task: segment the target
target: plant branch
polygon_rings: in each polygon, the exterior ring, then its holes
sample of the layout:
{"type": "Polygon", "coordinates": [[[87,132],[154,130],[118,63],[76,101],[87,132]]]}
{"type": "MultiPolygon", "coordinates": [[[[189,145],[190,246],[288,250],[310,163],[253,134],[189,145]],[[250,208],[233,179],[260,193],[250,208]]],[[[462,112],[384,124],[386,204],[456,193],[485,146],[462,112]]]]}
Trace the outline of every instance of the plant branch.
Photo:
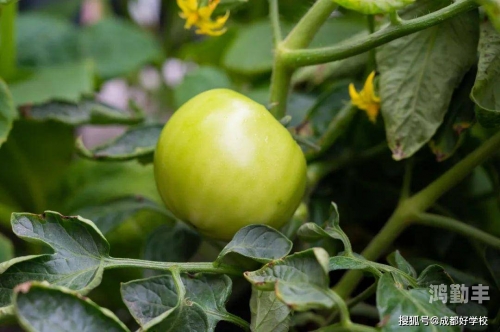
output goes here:
{"type": "Polygon", "coordinates": [[[414,220],[417,224],[444,229],[463,235],[466,237],[471,238],[498,249],[500,249],[500,238],[494,236],[481,230],[462,222],[449,217],[428,213],[421,213],[417,214],[414,220]]]}
{"type": "MultiPolygon", "coordinates": [[[[415,219],[417,215],[423,212],[433,205],[441,196],[460,182],[478,166],[498,152],[500,148],[500,133],[499,131],[479,147],[425,188],[410,198],[401,202],[400,203],[388,221],[377,235],[373,239],[361,254],[367,259],[374,261],[378,259],[392,244],[395,240],[411,223],[415,219]]],[[[349,296],[362,278],[362,272],[355,270],[349,270],[334,288],[337,293],[345,298],[349,296]]]]}
{"type": "Polygon", "coordinates": [[[269,13],[271,24],[272,25],[274,42],[275,48],[282,40],[282,33],[279,18],[279,7],[278,0],[269,0],[269,13]]]}
{"type": "Polygon", "coordinates": [[[500,147],[500,132],[498,132],[490,138],[474,151],[429,185],[411,198],[414,207],[417,212],[421,212],[426,210],[430,207],[444,194],[450,189],[458,184],[476,168],[499,151],[500,147]]]}
{"type": "Polygon", "coordinates": [[[274,54],[274,62],[271,80],[270,97],[270,102],[269,107],[270,111],[277,119],[281,119],[286,113],[286,108],[288,96],[291,84],[293,69],[287,66],[282,59],[282,49],[291,49],[307,47],[323,23],[327,20],[331,13],[337,6],[333,0],[317,0],[315,3],[288,35],[285,40],[275,47],[274,54]]]}
{"type": "Polygon", "coordinates": [[[396,39],[441,23],[458,15],[479,7],[475,0],[461,0],[439,10],[423,16],[414,19],[403,21],[399,24],[393,25],[390,24],[378,31],[365,37],[353,39],[347,41],[333,46],[311,49],[294,49],[285,45],[281,56],[286,65],[294,68],[298,67],[311,65],[335,61],[363,53],[384,44],[396,39]]]}
{"type": "Polygon", "coordinates": [[[0,76],[7,80],[15,74],[17,65],[16,46],[16,40],[15,21],[17,13],[17,1],[13,1],[12,3],[0,6],[0,76]]]}
{"type": "Polygon", "coordinates": [[[169,271],[174,268],[179,270],[180,272],[207,273],[227,274],[237,276],[242,276],[243,271],[236,268],[230,265],[222,264],[215,268],[211,262],[180,263],[149,261],[145,260],[122,258],[114,258],[110,257],[105,259],[105,269],[120,268],[137,268],[157,270],[165,271],[169,271]]]}
{"type": "Polygon", "coordinates": [[[413,172],[414,164],[414,158],[411,158],[406,161],[402,188],[400,198],[400,202],[407,199],[411,194],[411,184],[413,172]]]}

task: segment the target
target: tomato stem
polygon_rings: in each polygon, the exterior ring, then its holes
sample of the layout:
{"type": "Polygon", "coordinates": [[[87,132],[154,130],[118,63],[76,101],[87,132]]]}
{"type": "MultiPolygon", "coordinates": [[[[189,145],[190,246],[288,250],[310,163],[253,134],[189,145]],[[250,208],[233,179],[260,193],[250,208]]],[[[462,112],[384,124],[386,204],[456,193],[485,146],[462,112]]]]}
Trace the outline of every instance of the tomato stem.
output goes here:
{"type": "Polygon", "coordinates": [[[242,276],[243,271],[230,265],[222,264],[215,268],[211,262],[196,262],[192,263],[162,262],[135,259],[121,258],[114,258],[110,257],[105,259],[105,269],[122,268],[139,268],[165,271],[169,271],[173,269],[176,269],[181,272],[202,273],[208,273],[225,274],[237,276],[242,276]]]}
{"type": "MultiPolygon", "coordinates": [[[[369,244],[361,254],[367,259],[375,261],[386,251],[403,231],[410,225],[418,220],[420,214],[436,203],[439,198],[469,175],[477,166],[483,163],[497,153],[500,148],[500,132],[499,131],[483,144],[425,188],[416,194],[409,198],[401,201],[391,217],[381,230],[369,244]]],[[[356,270],[349,270],[334,288],[341,296],[345,298],[349,296],[356,287],[363,276],[362,273],[356,270]]],[[[486,240],[483,233],[478,230],[471,234],[471,229],[460,223],[452,222],[449,220],[444,221],[440,219],[441,227],[449,229],[473,238],[486,240]]],[[[498,241],[488,238],[487,241],[492,242],[496,245],[498,241]]]]}
{"type": "Polygon", "coordinates": [[[16,71],[17,64],[16,51],[16,40],[15,21],[17,14],[17,1],[13,1],[12,3],[1,6],[0,10],[0,76],[7,80],[13,77],[16,71]]]}
{"type": "Polygon", "coordinates": [[[474,239],[498,249],[500,249],[500,238],[494,236],[490,234],[465,223],[454,219],[449,217],[428,213],[420,213],[415,218],[415,223],[422,225],[444,229],[452,231],[470,238],[474,239]]]}
{"type": "Polygon", "coordinates": [[[288,46],[283,49],[281,58],[288,66],[293,68],[330,62],[339,60],[363,53],[396,39],[413,33],[441,23],[458,15],[474,9],[479,6],[475,0],[464,0],[455,2],[446,7],[431,13],[414,19],[402,21],[400,24],[394,25],[390,24],[374,33],[361,38],[354,38],[350,40],[336,45],[325,47],[310,49],[306,49],[292,48],[288,46]]]}
{"type": "MultiPolygon", "coordinates": [[[[286,107],[291,81],[293,70],[286,65],[281,57],[281,49],[297,49],[307,47],[314,37],[317,32],[333,11],[337,6],[335,2],[331,0],[318,0],[302,18],[294,28],[288,35],[285,40],[275,45],[273,70],[272,74],[271,85],[270,111],[278,120],[286,115],[286,107]]],[[[277,33],[279,24],[278,8],[271,1],[270,8],[271,18],[274,29],[275,40],[278,40],[279,34],[277,33]]]]}

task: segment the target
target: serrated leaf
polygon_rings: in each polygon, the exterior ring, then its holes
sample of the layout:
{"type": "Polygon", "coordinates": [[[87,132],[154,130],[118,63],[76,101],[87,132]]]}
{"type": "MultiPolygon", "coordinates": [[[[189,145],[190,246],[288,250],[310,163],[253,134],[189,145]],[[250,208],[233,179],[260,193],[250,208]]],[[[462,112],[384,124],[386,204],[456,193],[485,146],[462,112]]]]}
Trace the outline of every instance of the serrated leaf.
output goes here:
{"type": "Polygon", "coordinates": [[[298,231],[297,234],[301,239],[307,242],[314,242],[326,237],[339,240],[343,242],[346,252],[351,252],[352,251],[350,242],[347,236],[341,228],[340,225],[340,219],[337,205],[332,202],[332,206],[330,215],[328,220],[323,224],[323,228],[314,223],[307,223],[301,226],[298,231]]]}
{"type": "Polygon", "coordinates": [[[390,13],[398,10],[416,1],[414,0],[335,0],[339,5],[348,9],[356,11],[361,13],[370,15],[379,14],[390,13]]]}
{"type": "Polygon", "coordinates": [[[143,163],[151,163],[153,160],[154,153],[163,125],[159,124],[148,124],[131,128],[121,135],[106,144],[97,147],[90,150],[85,147],[81,139],[77,140],[77,151],[81,156],[92,160],[105,161],[123,161],[135,159],[139,159],[143,163]]]}
{"type": "Polygon", "coordinates": [[[500,81],[500,34],[496,31],[491,23],[488,21],[481,23],[481,35],[479,43],[479,58],[478,71],[475,84],[472,90],[471,96],[474,101],[479,107],[476,112],[477,118],[480,124],[485,127],[496,127],[500,126],[500,94],[498,88],[500,81]]]}
{"type": "Polygon", "coordinates": [[[14,121],[18,116],[16,109],[14,107],[12,96],[5,82],[0,78],[0,148],[6,140],[13,126],[14,121]]]}
{"type": "Polygon", "coordinates": [[[297,311],[304,311],[314,309],[330,309],[335,303],[333,298],[330,294],[328,273],[327,269],[328,259],[328,253],[322,248],[313,248],[308,250],[291,255],[283,259],[270,262],[259,270],[252,272],[245,272],[244,275],[247,280],[251,282],[255,289],[265,291],[275,290],[276,296],[290,308],[297,311]]]}
{"type": "Polygon", "coordinates": [[[291,311],[289,307],[277,298],[275,292],[271,291],[261,291],[254,288],[252,290],[252,295],[250,301],[250,309],[252,314],[251,319],[251,331],[256,332],[288,332],[290,325],[290,315],[291,311]]]}
{"type": "Polygon", "coordinates": [[[417,274],[415,270],[411,264],[402,256],[398,250],[388,256],[387,259],[392,266],[396,267],[407,274],[415,278],[417,277],[417,274]]]}
{"type": "MultiPolygon", "coordinates": [[[[407,290],[400,284],[395,282],[393,276],[389,273],[385,273],[379,280],[377,288],[377,308],[379,312],[381,321],[380,325],[383,332],[392,331],[400,331],[402,327],[399,323],[400,316],[426,316],[430,317],[434,316],[441,317],[447,316],[448,317],[456,315],[440,301],[435,301],[429,304],[430,294],[428,289],[415,289],[407,290]]],[[[430,324],[426,326],[422,323],[417,326],[412,326],[412,331],[419,332],[456,332],[460,331],[459,326],[443,326],[430,324]]]]}
{"type": "Polygon", "coordinates": [[[26,119],[37,121],[55,121],[75,126],[86,124],[102,125],[115,124],[136,124],[144,121],[144,115],[139,111],[130,112],[90,99],[82,99],[79,103],[58,101],[52,101],[47,103],[36,105],[27,105],[21,108],[21,116],[26,119]]]}
{"type": "Polygon", "coordinates": [[[429,285],[440,285],[442,284],[449,285],[454,283],[454,281],[451,277],[445,270],[444,268],[438,265],[432,265],[424,269],[418,277],[417,282],[419,287],[429,289],[429,285]]]}
{"type": "Polygon", "coordinates": [[[438,162],[446,160],[452,156],[461,145],[469,128],[473,125],[475,118],[475,105],[469,96],[473,87],[477,70],[475,67],[466,74],[459,87],[455,90],[448,110],[445,116],[443,123],[429,143],[431,150],[436,156],[438,162]]]}
{"type": "Polygon", "coordinates": [[[280,232],[266,225],[250,225],[241,229],[235,234],[233,238],[224,248],[220,253],[214,263],[217,265],[221,263],[226,255],[233,253],[236,253],[243,256],[262,263],[266,263],[270,261],[284,257],[290,253],[293,243],[280,232]]]}
{"type": "Polygon", "coordinates": [[[124,301],[131,313],[139,324],[145,329],[163,331],[213,331],[220,320],[227,320],[230,315],[225,309],[225,305],[231,292],[231,279],[225,275],[202,275],[190,276],[182,274],[181,279],[182,285],[177,285],[172,275],[163,275],[141,280],[137,280],[122,284],[121,290],[124,301]],[[202,329],[189,329],[190,325],[198,326],[202,329]],[[174,324],[175,328],[168,324],[174,324]],[[185,287],[185,296],[183,292],[185,287]]]}
{"type": "MultiPolygon", "coordinates": [[[[377,53],[378,68],[381,74],[379,84],[382,103],[382,114],[384,118],[388,143],[393,153],[393,158],[399,160],[410,157],[429,141],[441,124],[450,103],[452,94],[464,75],[476,61],[476,48],[479,34],[478,27],[479,18],[477,10],[473,10],[437,25],[416,33],[395,40],[381,47],[377,53]],[[448,54],[456,54],[451,62],[448,54]]],[[[418,1],[418,6],[414,6],[412,10],[408,10],[404,16],[413,18],[417,12],[428,12],[451,3],[448,1],[418,1]]]]}
{"type": "Polygon", "coordinates": [[[107,234],[128,219],[136,215],[139,211],[146,210],[153,211],[164,215],[167,220],[172,217],[167,210],[155,202],[145,197],[139,196],[126,196],[101,203],[103,204],[89,205],[75,211],[74,214],[79,215],[93,221],[93,222],[103,234],[107,234]]]}
{"type": "Polygon", "coordinates": [[[340,256],[335,256],[330,258],[329,263],[329,271],[359,269],[364,270],[370,268],[370,263],[371,262],[360,256],[344,256],[338,255],[340,256]]]}
{"type": "Polygon", "coordinates": [[[47,283],[32,282],[23,284],[16,288],[16,293],[14,297],[15,311],[20,324],[26,331],[37,332],[51,332],[55,331],[64,332],[74,332],[76,327],[78,331],[83,327],[87,330],[97,331],[118,332],[129,331],[125,325],[110,311],[99,306],[89,299],[83,297],[77,293],[62,287],[51,286],[47,283]]]}
{"type": "Polygon", "coordinates": [[[88,27],[83,30],[80,37],[80,45],[83,55],[95,60],[97,73],[104,79],[125,75],[138,69],[149,62],[155,61],[161,58],[161,50],[159,44],[151,34],[130,22],[114,17],[108,17],[95,24],[88,27]]]}
{"type": "Polygon", "coordinates": [[[55,285],[63,286],[82,293],[86,293],[100,284],[104,268],[104,258],[108,257],[109,251],[109,245],[101,233],[91,221],[78,217],[66,217],[54,212],[48,211],[41,215],[22,213],[13,213],[12,218],[12,227],[15,234],[26,241],[40,243],[52,249],[54,254],[27,257],[24,259],[16,258],[1,265],[4,270],[0,276],[0,306],[9,305],[13,287],[27,281],[47,281],[55,285]]]}
{"type": "Polygon", "coordinates": [[[26,105],[40,104],[55,100],[78,103],[83,95],[89,95],[93,92],[94,84],[94,73],[92,63],[87,61],[54,66],[49,66],[34,70],[30,75],[23,80],[10,85],[15,107],[26,105]],[[51,81],[51,85],[46,83],[51,81]]]}
{"type": "Polygon", "coordinates": [[[333,307],[335,303],[329,293],[332,291],[327,288],[319,287],[315,285],[292,282],[277,281],[275,289],[276,296],[290,308],[295,311],[306,311],[318,309],[329,309],[333,307]]]}

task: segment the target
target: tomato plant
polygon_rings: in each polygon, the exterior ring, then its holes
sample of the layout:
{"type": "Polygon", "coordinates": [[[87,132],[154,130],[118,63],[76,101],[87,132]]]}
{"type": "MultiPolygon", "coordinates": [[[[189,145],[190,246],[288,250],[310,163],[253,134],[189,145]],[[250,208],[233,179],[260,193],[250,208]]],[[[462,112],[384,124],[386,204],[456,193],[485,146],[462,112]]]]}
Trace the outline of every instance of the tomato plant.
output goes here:
{"type": "Polygon", "coordinates": [[[298,331],[497,331],[500,327],[500,88],[500,2],[496,0],[251,0],[112,0],[24,1],[0,0],[0,330],[11,331],[298,331]]]}

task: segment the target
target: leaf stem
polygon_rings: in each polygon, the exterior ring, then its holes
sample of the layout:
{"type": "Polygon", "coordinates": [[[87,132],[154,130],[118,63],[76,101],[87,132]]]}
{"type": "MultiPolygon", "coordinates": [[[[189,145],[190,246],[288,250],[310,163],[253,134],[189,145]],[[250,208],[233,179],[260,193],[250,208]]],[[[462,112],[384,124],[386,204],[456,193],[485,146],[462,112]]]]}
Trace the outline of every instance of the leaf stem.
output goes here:
{"type": "Polygon", "coordinates": [[[479,241],[495,248],[500,249],[500,238],[494,236],[481,230],[471,226],[463,222],[454,219],[449,217],[428,213],[421,213],[416,215],[414,221],[418,224],[433,227],[444,229],[454,232],[479,241]]]}
{"type": "Polygon", "coordinates": [[[224,314],[226,315],[221,315],[220,318],[225,321],[229,322],[240,327],[241,328],[246,331],[250,331],[250,327],[248,322],[245,320],[235,315],[228,313],[224,314]]]}
{"type": "Polygon", "coordinates": [[[17,65],[16,48],[16,40],[15,21],[17,13],[17,1],[14,1],[9,4],[4,5],[0,5],[0,76],[7,80],[13,77],[15,73],[17,65]]]}
{"type": "Polygon", "coordinates": [[[227,274],[237,276],[242,276],[243,271],[227,264],[221,264],[215,268],[211,262],[202,262],[186,263],[160,262],[134,259],[109,257],[105,259],[105,269],[122,268],[139,268],[166,271],[170,271],[174,268],[181,272],[206,273],[227,274]]]}
{"type": "Polygon", "coordinates": [[[340,314],[340,323],[341,325],[346,327],[351,325],[352,324],[348,308],[345,302],[342,297],[338,295],[335,291],[331,290],[328,293],[332,298],[336,305],[340,314]]]}
{"type": "Polygon", "coordinates": [[[411,158],[406,161],[405,166],[402,189],[401,188],[400,202],[407,199],[411,194],[411,184],[413,172],[414,164],[414,158],[411,158]]]}
{"type": "Polygon", "coordinates": [[[363,53],[384,44],[396,39],[441,23],[458,15],[479,7],[475,0],[462,0],[453,3],[446,7],[431,13],[414,19],[402,21],[400,24],[394,25],[390,24],[372,34],[362,38],[351,39],[347,41],[333,46],[311,49],[296,49],[292,48],[287,45],[281,50],[281,58],[287,66],[294,68],[299,67],[335,61],[363,53]]]}
{"type": "Polygon", "coordinates": [[[282,58],[282,49],[294,49],[307,47],[312,40],[314,36],[336,7],[336,3],[331,0],[317,0],[314,4],[288,35],[285,40],[275,46],[274,55],[274,62],[271,80],[270,97],[270,102],[269,107],[270,111],[277,119],[281,119],[286,113],[286,108],[293,70],[286,65],[282,58]]]}
{"type": "Polygon", "coordinates": [[[273,31],[274,45],[277,46],[282,40],[282,32],[279,19],[279,7],[278,0],[269,0],[269,14],[272,27],[273,31]]]}
{"type": "MultiPolygon", "coordinates": [[[[368,245],[362,253],[362,256],[369,260],[377,260],[392,244],[395,240],[411,223],[418,215],[426,210],[430,207],[444,194],[460,182],[478,166],[497,153],[500,148],[500,133],[499,131],[479,147],[425,188],[416,194],[400,203],[388,221],[381,230],[368,245]]],[[[362,272],[355,270],[349,270],[334,288],[337,293],[345,298],[349,296],[362,278],[362,272]]]]}

